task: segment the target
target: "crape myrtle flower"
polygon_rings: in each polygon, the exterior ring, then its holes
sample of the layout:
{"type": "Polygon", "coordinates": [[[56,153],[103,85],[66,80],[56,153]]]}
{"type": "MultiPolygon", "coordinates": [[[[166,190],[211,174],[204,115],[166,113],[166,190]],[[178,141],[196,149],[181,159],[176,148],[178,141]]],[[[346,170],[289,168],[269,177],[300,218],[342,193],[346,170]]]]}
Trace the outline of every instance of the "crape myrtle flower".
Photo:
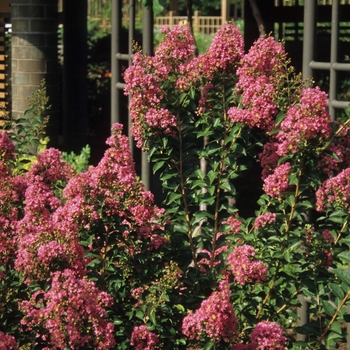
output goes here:
{"type": "Polygon", "coordinates": [[[281,193],[287,190],[289,186],[289,174],[291,167],[290,163],[287,162],[275,168],[274,172],[266,177],[264,180],[263,188],[266,194],[276,199],[281,197],[281,193]]]}
{"type": "Polygon", "coordinates": [[[1,331],[0,332],[0,350],[15,350],[19,349],[16,340],[13,335],[6,334],[1,331]]]}
{"type": "Polygon", "coordinates": [[[299,149],[307,147],[311,141],[321,144],[330,138],[332,134],[331,124],[330,126],[331,119],[327,107],[328,98],[326,93],[321,91],[319,87],[309,88],[303,90],[300,100],[300,103],[292,106],[287,110],[286,115],[280,125],[280,130],[276,136],[276,138],[279,144],[277,152],[279,156],[283,156],[296,153],[299,149]]]}
{"type": "Polygon", "coordinates": [[[267,265],[263,262],[255,259],[255,252],[254,248],[246,244],[241,246],[237,247],[228,255],[227,259],[227,263],[230,268],[231,273],[234,275],[234,280],[243,286],[247,283],[262,283],[266,280],[267,276],[267,265]]]}
{"type": "Polygon", "coordinates": [[[263,227],[276,221],[276,214],[274,213],[269,212],[264,214],[257,216],[254,223],[254,229],[257,230],[261,227],[263,227]]]}
{"type": "Polygon", "coordinates": [[[321,212],[329,208],[337,209],[341,209],[349,213],[350,213],[350,168],[347,168],[340,173],[336,176],[326,180],[316,192],[316,210],[321,212]]]}
{"type": "Polygon", "coordinates": [[[40,290],[34,293],[29,301],[24,301],[20,302],[19,306],[24,315],[21,321],[21,326],[28,330],[42,328],[46,329],[50,337],[47,337],[43,332],[41,335],[42,339],[51,348],[58,348],[63,349],[68,347],[71,349],[79,349],[85,346],[92,346],[96,349],[101,350],[114,348],[115,344],[114,335],[114,325],[106,319],[106,308],[110,307],[113,303],[113,298],[105,292],[99,291],[96,286],[95,283],[84,278],[77,277],[74,271],[67,269],[62,272],[60,271],[52,273],[52,279],[51,288],[47,291],[40,290]]]}
{"type": "Polygon", "coordinates": [[[250,128],[257,128],[268,131],[272,129],[274,125],[275,117],[278,111],[277,106],[274,100],[276,96],[277,92],[275,84],[274,69],[285,54],[282,44],[277,42],[271,37],[259,38],[252,46],[247,54],[243,56],[241,65],[237,70],[238,79],[236,93],[241,95],[241,105],[232,107],[228,111],[229,118],[234,122],[239,122],[250,128]]]}
{"type": "MultiPolygon", "coordinates": [[[[180,72],[182,76],[176,81],[176,87],[182,92],[187,91],[192,87],[201,86],[201,90],[204,81],[207,81],[205,91],[211,86],[210,82],[214,79],[216,75],[221,75],[235,72],[244,53],[244,44],[242,35],[237,27],[232,24],[224,24],[221,29],[217,31],[207,52],[198,56],[180,65],[180,72]]],[[[203,106],[203,100],[200,105],[203,106]]]]}
{"type": "Polygon", "coordinates": [[[135,349],[136,350],[154,350],[156,346],[159,342],[158,336],[154,333],[149,330],[146,325],[140,325],[142,326],[138,326],[134,327],[131,337],[130,343],[135,349]]]}
{"type": "Polygon", "coordinates": [[[192,311],[183,319],[182,330],[183,334],[192,339],[200,340],[203,334],[204,335],[218,342],[222,341],[229,342],[235,339],[236,335],[237,320],[234,313],[233,307],[230,301],[230,291],[228,281],[223,281],[218,287],[218,289],[211,294],[208,299],[204,300],[196,311],[192,311]]]}
{"type": "Polygon", "coordinates": [[[259,350],[285,350],[286,346],[287,338],[283,334],[282,330],[276,323],[265,321],[258,323],[252,332],[250,338],[252,349],[259,350]]]}

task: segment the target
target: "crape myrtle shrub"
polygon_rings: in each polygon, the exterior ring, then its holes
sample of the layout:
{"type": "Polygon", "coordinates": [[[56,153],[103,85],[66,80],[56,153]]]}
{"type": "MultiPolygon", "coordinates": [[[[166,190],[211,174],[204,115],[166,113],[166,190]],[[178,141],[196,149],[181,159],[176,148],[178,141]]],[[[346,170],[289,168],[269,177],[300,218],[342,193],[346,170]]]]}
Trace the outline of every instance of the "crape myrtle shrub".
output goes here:
{"type": "Polygon", "coordinates": [[[346,270],[349,259],[348,221],[350,210],[349,129],[346,122],[332,122],[326,109],[327,95],[301,79],[290,65],[282,45],[269,37],[257,40],[249,51],[244,55],[242,35],[233,24],[226,24],[219,30],[206,54],[194,57],[193,40],[186,27],[165,28],[163,40],[152,57],[135,52],[133,65],[125,72],[126,93],[131,95],[130,112],[133,122],[132,131],[138,146],[148,151],[154,172],[160,176],[166,197],[162,209],[154,205],[152,194],[139,181],[121,124],[114,125],[107,149],[98,165],[78,174],[62,160],[59,150],[48,149],[40,153],[28,172],[16,171],[15,148],[5,132],[0,134],[0,255],[0,347],[4,349],[287,349],[315,349],[336,348],[346,335],[342,324],[350,320],[347,313],[350,285],[350,275],[346,270]],[[257,165],[261,168],[261,193],[253,216],[242,215],[237,203],[245,196],[243,183],[249,170],[257,165]],[[305,325],[296,327],[299,297],[308,298],[310,319],[305,325]],[[291,329],[306,336],[306,340],[297,342],[290,334],[291,329]]]}

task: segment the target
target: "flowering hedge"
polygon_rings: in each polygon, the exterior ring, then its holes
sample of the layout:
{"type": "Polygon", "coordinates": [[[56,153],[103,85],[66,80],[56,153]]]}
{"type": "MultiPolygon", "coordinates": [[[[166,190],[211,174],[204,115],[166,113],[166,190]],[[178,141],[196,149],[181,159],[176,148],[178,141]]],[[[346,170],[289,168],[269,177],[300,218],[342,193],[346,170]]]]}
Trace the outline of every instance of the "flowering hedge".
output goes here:
{"type": "Polygon", "coordinates": [[[334,348],[344,340],[350,292],[348,219],[350,214],[349,167],[350,130],[346,122],[331,120],[327,111],[327,95],[295,73],[281,44],[269,37],[257,40],[248,52],[244,53],[242,36],[234,25],[226,24],[217,33],[206,54],[194,57],[193,40],[186,27],[165,28],[163,40],[152,57],[136,52],[133,65],[125,71],[126,93],[131,95],[130,112],[133,122],[132,131],[138,146],[148,151],[154,172],[160,177],[166,197],[162,209],[155,206],[152,193],[145,190],[136,174],[127,139],[118,123],[113,127],[107,150],[98,165],[78,174],[62,160],[59,150],[48,149],[39,154],[29,171],[19,173],[16,169],[15,148],[5,133],[0,134],[0,255],[0,347],[6,349],[230,349],[319,349],[334,348]],[[302,297],[309,303],[309,321],[297,327],[297,310],[302,297]],[[296,342],[296,333],[307,336],[296,342]],[[248,194],[251,206],[246,206],[248,194]]]}

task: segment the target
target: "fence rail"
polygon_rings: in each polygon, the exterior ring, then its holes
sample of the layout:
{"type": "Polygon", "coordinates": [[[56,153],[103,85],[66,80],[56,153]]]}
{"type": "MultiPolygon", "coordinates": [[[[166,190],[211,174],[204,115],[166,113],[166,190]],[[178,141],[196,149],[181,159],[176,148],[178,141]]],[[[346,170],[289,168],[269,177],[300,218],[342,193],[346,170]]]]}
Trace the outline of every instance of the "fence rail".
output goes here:
{"type": "MultiPolygon", "coordinates": [[[[275,5],[276,7],[281,6],[296,6],[296,5],[300,6],[304,6],[304,4],[306,0],[275,0],[275,5]]],[[[332,0],[318,0],[317,3],[319,5],[332,5],[332,0]]],[[[350,0],[340,0],[340,6],[341,5],[346,5],[350,4],[350,0]]]]}

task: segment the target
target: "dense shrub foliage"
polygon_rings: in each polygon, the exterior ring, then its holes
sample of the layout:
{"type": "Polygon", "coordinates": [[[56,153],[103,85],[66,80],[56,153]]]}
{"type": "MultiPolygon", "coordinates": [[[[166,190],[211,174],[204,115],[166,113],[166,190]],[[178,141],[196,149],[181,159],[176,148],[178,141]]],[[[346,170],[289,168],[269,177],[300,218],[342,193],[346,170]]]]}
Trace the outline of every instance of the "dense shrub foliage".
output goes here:
{"type": "Polygon", "coordinates": [[[244,53],[242,36],[234,25],[226,24],[217,33],[208,51],[195,58],[193,42],[187,27],[165,28],[163,40],[151,57],[136,51],[133,65],[125,71],[126,93],[131,95],[130,112],[133,122],[132,131],[138,146],[148,151],[154,172],[161,180],[166,197],[162,208],[155,207],[152,194],[145,190],[136,174],[127,139],[118,123],[113,126],[107,149],[98,165],[78,174],[55,149],[43,150],[27,172],[16,171],[15,148],[6,133],[0,134],[0,226],[0,285],[0,347],[6,349],[262,349],[334,349],[344,340],[350,292],[348,219],[350,214],[349,173],[350,130],[346,123],[331,121],[327,109],[327,95],[295,73],[286,56],[283,46],[269,37],[257,40],[248,52],[244,53]],[[297,310],[303,298],[309,304],[309,321],[297,327],[297,310]],[[305,340],[296,341],[296,333],[305,335],[305,340]]]}

